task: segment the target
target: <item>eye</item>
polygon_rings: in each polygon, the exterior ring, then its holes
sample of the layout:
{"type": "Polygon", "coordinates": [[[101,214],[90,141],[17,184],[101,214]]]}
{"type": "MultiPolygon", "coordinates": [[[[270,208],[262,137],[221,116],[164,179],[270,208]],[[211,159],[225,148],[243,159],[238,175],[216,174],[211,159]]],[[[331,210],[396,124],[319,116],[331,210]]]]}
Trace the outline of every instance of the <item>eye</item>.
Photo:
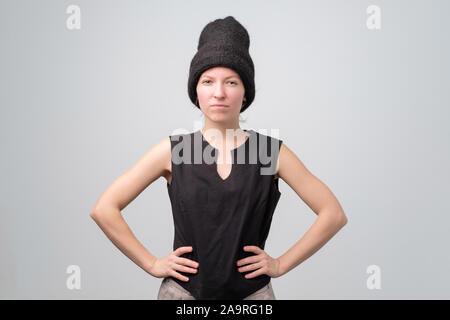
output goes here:
{"type": "MultiPolygon", "coordinates": [[[[210,80],[206,80],[208,79],[204,80],[203,79],[202,83],[208,83],[212,81],[210,80]]],[[[235,81],[229,81],[229,83],[234,83],[232,84],[236,85],[239,83],[235,81]]]]}

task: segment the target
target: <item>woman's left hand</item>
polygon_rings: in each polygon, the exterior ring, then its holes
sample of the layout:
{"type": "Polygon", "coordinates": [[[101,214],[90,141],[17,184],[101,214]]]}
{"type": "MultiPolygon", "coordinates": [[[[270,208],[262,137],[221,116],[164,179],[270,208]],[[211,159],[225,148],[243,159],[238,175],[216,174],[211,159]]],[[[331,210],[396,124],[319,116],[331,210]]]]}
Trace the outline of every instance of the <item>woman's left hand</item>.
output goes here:
{"type": "Polygon", "coordinates": [[[256,254],[237,261],[238,270],[240,273],[255,270],[255,271],[244,276],[248,279],[256,277],[260,275],[265,274],[272,278],[276,278],[281,276],[280,267],[280,263],[279,259],[275,259],[269,256],[265,251],[260,248],[256,246],[245,246],[243,251],[252,252],[256,254]]]}

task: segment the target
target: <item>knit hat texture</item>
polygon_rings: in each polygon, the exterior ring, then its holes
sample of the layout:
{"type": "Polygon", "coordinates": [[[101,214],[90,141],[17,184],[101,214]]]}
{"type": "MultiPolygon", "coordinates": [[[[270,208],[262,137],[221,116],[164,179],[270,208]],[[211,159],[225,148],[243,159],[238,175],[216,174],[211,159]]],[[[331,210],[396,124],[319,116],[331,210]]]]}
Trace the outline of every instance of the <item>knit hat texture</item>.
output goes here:
{"type": "Polygon", "coordinates": [[[191,101],[199,108],[196,103],[197,97],[196,89],[199,78],[203,72],[213,67],[220,66],[226,67],[232,69],[239,74],[243,82],[245,89],[245,96],[246,100],[241,109],[241,113],[247,109],[253,101],[255,96],[254,69],[254,65],[249,53],[250,38],[246,29],[231,15],[223,19],[217,19],[207,24],[201,32],[197,49],[198,50],[191,62],[188,81],[188,93],[191,101]]]}

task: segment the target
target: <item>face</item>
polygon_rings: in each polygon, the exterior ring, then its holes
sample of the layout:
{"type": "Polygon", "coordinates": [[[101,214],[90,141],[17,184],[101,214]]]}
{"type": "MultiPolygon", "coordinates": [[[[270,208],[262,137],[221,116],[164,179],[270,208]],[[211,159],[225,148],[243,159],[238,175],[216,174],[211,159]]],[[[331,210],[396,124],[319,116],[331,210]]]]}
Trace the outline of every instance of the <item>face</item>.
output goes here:
{"type": "Polygon", "coordinates": [[[197,84],[197,95],[200,108],[206,117],[215,122],[225,122],[238,121],[240,112],[243,102],[245,99],[245,87],[239,75],[232,69],[224,67],[215,67],[209,69],[202,73],[197,84]],[[216,104],[220,104],[225,106],[213,106],[216,104]]]}

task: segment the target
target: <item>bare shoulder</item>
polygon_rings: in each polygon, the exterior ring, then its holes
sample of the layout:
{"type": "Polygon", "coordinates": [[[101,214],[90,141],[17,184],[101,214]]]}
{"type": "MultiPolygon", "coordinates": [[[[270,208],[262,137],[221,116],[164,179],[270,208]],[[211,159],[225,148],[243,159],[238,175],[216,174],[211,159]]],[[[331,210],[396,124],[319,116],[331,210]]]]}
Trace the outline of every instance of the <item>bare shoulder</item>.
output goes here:
{"type": "Polygon", "coordinates": [[[336,204],[337,200],[326,184],[308,170],[304,164],[294,152],[287,146],[283,143],[280,149],[278,174],[317,215],[325,207],[336,204]]]}
{"type": "Polygon", "coordinates": [[[171,143],[170,138],[171,137],[167,136],[158,141],[153,147],[146,152],[143,156],[136,164],[137,166],[141,161],[143,165],[143,169],[150,169],[147,167],[152,166],[158,169],[158,173],[160,173],[160,176],[164,176],[165,171],[171,172],[171,143]]]}
{"type": "Polygon", "coordinates": [[[277,171],[278,175],[288,184],[295,189],[301,182],[310,181],[311,177],[311,174],[304,164],[294,152],[283,142],[280,148],[277,171]]]}
{"type": "Polygon", "coordinates": [[[94,208],[100,209],[103,207],[113,206],[122,210],[153,182],[162,176],[167,177],[171,169],[171,148],[170,137],[164,137],[152,147],[130,168],[121,175],[103,192],[94,208]]]}
{"type": "Polygon", "coordinates": [[[160,170],[162,170],[161,172],[161,176],[163,176],[169,183],[170,181],[171,173],[172,169],[171,160],[171,144],[170,137],[165,137],[159,141],[154,147],[155,156],[159,159],[162,166],[161,166],[160,170]]]}
{"type": "Polygon", "coordinates": [[[165,169],[166,171],[170,173],[171,171],[171,144],[170,137],[165,137],[158,143],[160,150],[164,157],[165,169]]]}

